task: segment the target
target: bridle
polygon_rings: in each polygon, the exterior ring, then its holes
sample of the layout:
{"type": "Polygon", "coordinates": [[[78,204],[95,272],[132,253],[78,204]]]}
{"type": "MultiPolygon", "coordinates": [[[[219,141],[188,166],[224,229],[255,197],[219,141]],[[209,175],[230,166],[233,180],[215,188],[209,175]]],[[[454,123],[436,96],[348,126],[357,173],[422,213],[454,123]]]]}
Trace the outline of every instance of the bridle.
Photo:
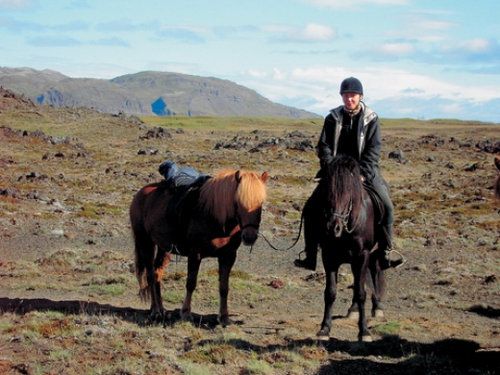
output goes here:
{"type": "MultiPolygon", "coordinates": [[[[339,219],[340,223],[336,222],[333,230],[336,237],[340,237],[340,236],[344,230],[349,234],[353,233],[357,226],[359,221],[357,217],[350,230],[348,226],[349,222],[353,209],[352,198],[350,200],[347,212],[343,211],[343,213],[331,212],[330,214],[333,219],[339,219]]],[[[331,221],[329,217],[328,213],[326,213],[327,223],[328,228],[331,229],[331,221]]]]}

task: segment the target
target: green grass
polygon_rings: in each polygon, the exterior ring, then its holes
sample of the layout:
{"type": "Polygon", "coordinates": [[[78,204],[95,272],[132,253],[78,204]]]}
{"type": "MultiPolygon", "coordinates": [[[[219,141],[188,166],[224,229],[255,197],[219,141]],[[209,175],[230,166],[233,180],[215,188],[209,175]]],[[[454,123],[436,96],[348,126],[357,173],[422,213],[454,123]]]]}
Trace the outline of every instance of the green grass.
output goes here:
{"type": "Polygon", "coordinates": [[[385,323],[376,325],[373,329],[374,332],[382,336],[395,335],[397,335],[401,330],[401,324],[398,322],[394,321],[390,321],[385,323]]]}
{"type": "Polygon", "coordinates": [[[90,294],[102,296],[111,296],[115,297],[124,295],[128,290],[127,285],[117,284],[102,285],[94,284],[90,284],[86,289],[90,294]]]}
{"type": "MultiPolygon", "coordinates": [[[[230,150],[212,151],[216,142],[230,139],[236,135],[267,137],[284,135],[295,130],[318,137],[323,120],[295,120],[260,118],[144,117],[146,127],[160,126],[168,128],[174,136],[170,139],[140,139],[146,130],[123,120],[89,111],[43,108],[41,116],[27,113],[0,114],[0,125],[29,130],[41,129],[46,135],[76,136],[88,152],[88,157],[72,157],[80,149],[73,144],[52,146],[35,139],[18,138],[0,142],[1,161],[6,161],[0,184],[17,188],[23,199],[0,197],[0,218],[6,243],[13,244],[17,236],[32,232],[29,254],[15,253],[1,265],[1,283],[7,298],[44,298],[55,301],[78,300],[131,309],[131,314],[87,313],[76,315],[63,312],[4,312],[0,318],[0,346],[4,357],[29,366],[30,373],[134,374],[179,373],[206,375],[222,373],[249,374],[317,373],[320,365],[335,363],[346,365],[356,361],[354,352],[336,347],[300,344],[320,320],[322,284],[306,282],[301,272],[290,272],[276,275],[285,287],[275,290],[268,284],[274,276],[260,274],[240,261],[255,260],[255,254],[239,258],[230,278],[229,311],[237,324],[225,328],[206,326],[204,321],[143,325],[149,304],[137,299],[137,282],[130,270],[133,254],[127,209],[134,191],[160,177],[155,170],[161,160],[170,158],[210,173],[222,167],[245,167],[269,171],[274,178],[269,181],[268,200],[264,206],[262,230],[278,236],[286,229],[296,234],[300,213],[293,204],[302,206],[315,185],[311,179],[318,166],[315,153],[284,150],[280,148],[253,153],[230,150]],[[24,197],[35,189],[44,197],[58,199],[69,211],[57,213],[49,202],[24,197]],[[33,170],[48,175],[46,180],[32,181],[19,178],[33,170]],[[157,156],[136,155],[139,148],[159,149],[157,156]],[[67,156],[63,159],[41,159],[44,154],[54,155],[59,150],[67,156]],[[63,229],[68,236],[53,237],[52,229],[63,229]],[[90,247],[88,238],[96,241],[90,247]]],[[[411,332],[411,347],[425,348],[432,334],[460,335],[483,344],[495,339],[486,335],[472,337],[471,331],[436,329],[435,320],[419,324],[418,318],[434,311],[466,310],[473,304],[463,296],[472,289],[479,291],[477,299],[498,294],[498,283],[482,284],[485,276],[499,274],[495,254],[497,224],[492,199],[474,200],[478,189],[486,197],[496,171],[486,171],[490,154],[450,149],[437,155],[434,164],[426,163],[426,155],[436,146],[419,144],[421,136],[435,135],[447,141],[452,136],[464,140],[495,139],[499,128],[487,124],[446,120],[427,121],[383,119],[382,131],[386,139],[381,167],[395,187],[397,247],[413,262],[407,269],[388,273],[388,291],[398,293],[394,280],[405,275],[419,285],[418,290],[406,283],[400,314],[409,317],[401,322],[392,320],[375,326],[373,332],[386,337],[411,332]],[[401,148],[410,160],[403,165],[387,159],[387,151],[401,148]],[[468,163],[477,161],[481,164],[476,174],[462,172],[461,168],[468,163]],[[463,278],[466,282],[455,298],[445,299],[463,278]],[[447,266],[457,270],[452,278],[435,272],[447,266]],[[455,169],[444,167],[448,159],[454,161],[455,169]],[[413,268],[415,264],[426,264],[418,272],[413,268]],[[459,266],[461,259],[476,260],[459,266]],[[428,238],[432,239],[431,245],[423,245],[428,238]],[[432,173],[432,178],[424,178],[425,173],[432,173]]],[[[212,317],[218,313],[219,303],[217,262],[204,261],[193,298],[193,313],[212,317]]],[[[164,305],[169,312],[180,307],[185,292],[186,263],[169,265],[162,286],[164,305]]],[[[356,328],[335,321],[341,327],[332,334],[341,341],[355,340],[356,328]]],[[[339,287],[345,289],[352,283],[352,274],[339,277],[339,287]]],[[[386,360],[406,365],[404,357],[381,356],[386,360]]],[[[290,251],[286,262],[290,264],[295,257],[290,251]]],[[[387,313],[400,302],[392,300],[387,313]]]]}
{"type": "Polygon", "coordinates": [[[323,124],[323,119],[307,119],[297,120],[282,118],[268,118],[264,117],[260,118],[240,117],[187,117],[175,116],[169,117],[147,116],[142,116],[141,119],[147,124],[153,126],[159,126],[176,129],[178,128],[196,130],[204,130],[209,129],[213,131],[229,130],[234,131],[240,131],[245,130],[249,131],[254,129],[265,130],[288,129],[289,131],[311,127],[316,130],[323,124]]]}
{"type": "Polygon", "coordinates": [[[266,362],[262,360],[256,359],[251,359],[246,365],[244,369],[244,374],[253,375],[269,375],[274,374],[274,370],[273,367],[266,362]]]}

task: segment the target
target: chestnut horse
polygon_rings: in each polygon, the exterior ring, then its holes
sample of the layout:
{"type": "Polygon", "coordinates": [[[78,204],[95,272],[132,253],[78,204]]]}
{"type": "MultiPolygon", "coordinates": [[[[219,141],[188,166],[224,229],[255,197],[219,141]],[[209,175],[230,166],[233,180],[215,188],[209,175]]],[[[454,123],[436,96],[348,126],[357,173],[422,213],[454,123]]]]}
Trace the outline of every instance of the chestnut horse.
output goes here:
{"type": "Polygon", "coordinates": [[[336,298],[336,289],[338,270],[342,263],[350,263],[354,278],[354,289],[353,306],[357,306],[359,334],[357,338],[361,341],[371,341],[371,336],[367,326],[364,308],[366,297],[365,283],[370,276],[373,285],[372,304],[372,316],[379,316],[383,314],[380,303],[382,297],[384,285],[384,275],[379,263],[379,254],[374,251],[377,240],[377,230],[378,226],[374,206],[370,196],[363,186],[358,162],[350,156],[338,155],[327,168],[326,175],[321,181],[319,186],[322,211],[316,213],[320,219],[320,244],[326,277],[326,284],[324,294],[324,314],[320,329],[316,335],[323,340],[329,337],[332,321],[332,312],[333,304],[336,298]]]}
{"type": "Polygon", "coordinates": [[[174,253],[187,257],[188,269],[185,298],[181,310],[181,318],[191,319],[191,299],[197,283],[197,277],[201,261],[204,257],[217,257],[219,266],[219,290],[220,300],[219,321],[223,326],[229,323],[227,303],[230,271],[236,259],[237,250],[243,240],[244,245],[253,245],[257,238],[261,219],[262,205],[266,198],[267,171],[260,175],[253,171],[235,170],[226,170],[205,181],[201,187],[195,187],[173,194],[164,181],[147,185],[137,192],[130,206],[131,225],[135,241],[135,267],[142,297],[151,299],[150,317],[154,319],[162,319],[165,313],[162,302],[160,285],[164,268],[170,260],[170,254],[174,253]]]}

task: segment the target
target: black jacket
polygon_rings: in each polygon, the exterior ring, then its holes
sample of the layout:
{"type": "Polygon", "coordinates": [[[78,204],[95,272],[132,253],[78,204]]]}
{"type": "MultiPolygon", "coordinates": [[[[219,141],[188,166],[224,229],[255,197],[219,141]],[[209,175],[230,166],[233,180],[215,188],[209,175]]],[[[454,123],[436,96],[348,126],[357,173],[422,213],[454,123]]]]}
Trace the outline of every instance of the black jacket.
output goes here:
{"type": "MultiPolygon", "coordinates": [[[[362,109],[359,118],[357,144],[352,146],[358,150],[358,160],[360,164],[361,172],[367,182],[371,182],[375,177],[379,175],[379,163],[381,151],[381,141],[379,120],[377,114],[361,102],[362,109]]],[[[342,128],[342,122],[344,114],[343,105],[332,109],[325,119],[324,124],[317,147],[318,156],[320,160],[321,169],[324,169],[333,159],[337,153],[338,143],[342,128]]]]}

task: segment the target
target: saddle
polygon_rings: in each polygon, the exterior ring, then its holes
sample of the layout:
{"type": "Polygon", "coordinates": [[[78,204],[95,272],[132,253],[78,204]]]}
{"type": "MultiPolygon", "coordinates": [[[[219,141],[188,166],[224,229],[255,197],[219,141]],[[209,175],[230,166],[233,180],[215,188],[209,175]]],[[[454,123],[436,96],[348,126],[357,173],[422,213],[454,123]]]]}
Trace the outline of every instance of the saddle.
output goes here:
{"type": "Polygon", "coordinates": [[[363,183],[366,192],[367,192],[371,199],[373,205],[374,211],[375,219],[378,225],[380,225],[385,215],[385,209],[381,199],[377,192],[373,188],[372,186],[365,183],[363,183]]]}
{"type": "Polygon", "coordinates": [[[190,214],[195,207],[198,201],[199,193],[200,189],[207,180],[212,177],[205,175],[199,177],[189,184],[177,186],[168,183],[168,189],[174,195],[170,201],[167,209],[171,215],[177,216],[180,222],[183,223],[182,217],[190,214]]]}
{"type": "Polygon", "coordinates": [[[181,255],[183,250],[190,221],[192,219],[199,201],[200,188],[211,176],[203,176],[190,185],[184,185],[177,187],[173,187],[165,181],[166,189],[172,193],[173,195],[167,206],[167,213],[168,219],[171,224],[176,226],[174,243],[181,255]]]}
{"type": "Polygon", "coordinates": [[[371,186],[364,183],[364,187],[366,192],[367,192],[371,199],[374,211],[374,218],[376,223],[375,232],[375,237],[379,247],[382,246],[381,243],[385,243],[387,240],[387,234],[382,224],[383,219],[386,213],[385,208],[379,195],[371,186]]]}

